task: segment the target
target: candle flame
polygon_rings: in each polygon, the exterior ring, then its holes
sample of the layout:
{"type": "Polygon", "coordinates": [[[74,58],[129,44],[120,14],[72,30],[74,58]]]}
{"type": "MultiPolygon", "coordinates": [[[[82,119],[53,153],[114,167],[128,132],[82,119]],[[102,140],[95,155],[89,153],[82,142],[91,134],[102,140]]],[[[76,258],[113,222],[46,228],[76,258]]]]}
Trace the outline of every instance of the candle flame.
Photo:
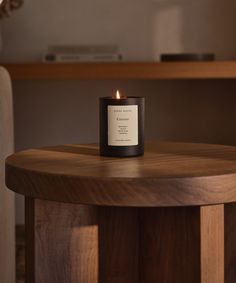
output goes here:
{"type": "Polygon", "coordinates": [[[116,99],[120,99],[121,97],[121,96],[118,90],[116,92],[116,99]]]}

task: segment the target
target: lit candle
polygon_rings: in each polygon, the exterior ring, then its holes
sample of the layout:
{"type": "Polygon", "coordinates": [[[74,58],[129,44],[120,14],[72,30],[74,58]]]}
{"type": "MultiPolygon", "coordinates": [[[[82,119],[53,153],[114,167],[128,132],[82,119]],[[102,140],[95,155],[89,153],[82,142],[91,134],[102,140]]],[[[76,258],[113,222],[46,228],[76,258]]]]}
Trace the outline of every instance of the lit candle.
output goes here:
{"type": "Polygon", "coordinates": [[[121,95],[119,91],[117,90],[115,95],[111,97],[104,97],[100,98],[100,154],[104,156],[124,157],[135,156],[143,155],[144,151],[144,97],[128,97],[121,95]]]}
{"type": "Polygon", "coordinates": [[[121,97],[119,91],[117,89],[116,94],[116,99],[120,99],[121,97]]]}

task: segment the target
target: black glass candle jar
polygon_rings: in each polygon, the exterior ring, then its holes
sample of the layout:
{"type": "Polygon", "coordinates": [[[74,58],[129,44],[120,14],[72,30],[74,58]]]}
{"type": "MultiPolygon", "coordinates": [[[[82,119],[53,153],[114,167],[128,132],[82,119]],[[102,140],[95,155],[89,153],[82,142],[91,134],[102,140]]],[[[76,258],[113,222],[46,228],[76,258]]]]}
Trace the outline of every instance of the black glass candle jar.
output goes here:
{"type": "Polygon", "coordinates": [[[115,97],[104,97],[100,98],[100,153],[102,156],[125,157],[138,156],[144,154],[144,97],[121,97],[118,91],[115,97]]]}

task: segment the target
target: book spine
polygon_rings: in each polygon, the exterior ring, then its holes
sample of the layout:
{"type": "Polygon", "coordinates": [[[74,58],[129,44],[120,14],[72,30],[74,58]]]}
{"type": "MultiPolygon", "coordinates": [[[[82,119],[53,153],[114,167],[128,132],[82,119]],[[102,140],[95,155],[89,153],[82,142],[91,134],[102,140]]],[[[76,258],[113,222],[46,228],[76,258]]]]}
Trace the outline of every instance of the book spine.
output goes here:
{"type": "Polygon", "coordinates": [[[56,62],[60,63],[65,62],[111,62],[109,61],[114,62],[120,61],[122,60],[122,56],[119,54],[89,54],[85,55],[77,54],[46,54],[43,61],[46,62],[56,62]]]}

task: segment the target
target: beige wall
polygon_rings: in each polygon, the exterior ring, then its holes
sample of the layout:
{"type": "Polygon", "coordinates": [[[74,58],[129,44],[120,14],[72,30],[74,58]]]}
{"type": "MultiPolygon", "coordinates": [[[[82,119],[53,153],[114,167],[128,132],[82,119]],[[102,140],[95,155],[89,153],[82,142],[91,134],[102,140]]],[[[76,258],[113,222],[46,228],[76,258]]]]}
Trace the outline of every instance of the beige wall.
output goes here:
{"type": "Polygon", "coordinates": [[[236,30],[236,23],[235,16],[236,2],[233,0],[196,0],[153,0],[153,35],[154,57],[157,57],[160,53],[171,52],[212,52],[216,54],[217,59],[236,59],[236,40],[235,36],[236,30]]]}
{"type": "MultiPolygon", "coordinates": [[[[73,0],[67,1],[58,0],[26,1],[24,7],[2,22],[3,38],[3,50],[0,56],[1,61],[12,62],[39,61],[49,44],[106,44],[117,43],[126,60],[157,60],[161,52],[206,52],[215,52],[218,59],[231,59],[236,57],[235,19],[234,14],[236,3],[232,0],[198,0],[122,0],[118,1],[104,0],[73,0]]],[[[235,113],[234,109],[236,85],[235,81],[208,81],[85,81],[77,82],[73,81],[61,82],[57,81],[19,82],[14,82],[15,130],[16,146],[17,150],[50,144],[67,143],[93,142],[98,140],[98,97],[112,94],[118,88],[128,95],[144,95],[146,99],[146,138],[151,139],[157,138],[164,139],[236,144],[236,137],[234,129],[235,113]]],[[[18,197],[17,202],[17,223],[23,223],[23,204],[22,199],[18,197]]]]}
{"type": "Polygon", "coordinates": [[[3,49],[0,59],[4,61],[40,61],[49,44],[118,44],[126,60],[149,60],[158,59],[161,52],[215,52],[219,59],[236,59],[236,23],[235,16],[236,2],[232,0],[126,0],[115,1],[111,0],[72,0],[68,1],[58,0],[25,1],[24,6],[9,18],[1,21],[3,34],[3,49]]]}

